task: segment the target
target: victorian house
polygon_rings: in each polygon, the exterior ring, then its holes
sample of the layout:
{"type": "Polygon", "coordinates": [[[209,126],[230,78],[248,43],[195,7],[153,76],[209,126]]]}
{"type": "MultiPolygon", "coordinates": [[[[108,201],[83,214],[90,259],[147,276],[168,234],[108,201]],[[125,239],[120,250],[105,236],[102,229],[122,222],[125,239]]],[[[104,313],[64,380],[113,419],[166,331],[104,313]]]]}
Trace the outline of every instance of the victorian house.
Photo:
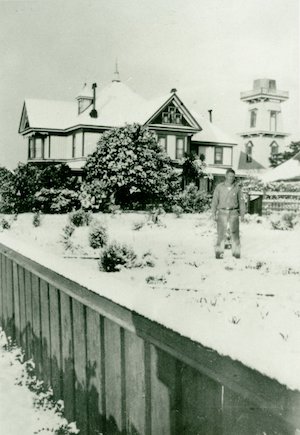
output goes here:
{"type": "Polygon", "coordinates": [[[75,173],[80,174],[85,163],[87,156],[95,150],[99,137],[105,130],[131,123],[138,123],[146,126],[155,132],[159,141],[175,164],[180,167],[185,153],[195,152],[206,162],[207,172],[216,178],[223,175],[226,169],[233,166],[233,155],[236,144],[235,140],[229,137],[212,123],[212,119],[208,120],[203,118],[189,109],[180,98],[175,88],[169,94],[154,100],[146,100],[137,94],[120,80],[117,69],[113,79],[108,86],[98,89],[96,83],[89,87],[85,85],[74,101],[57,101],[34,99],[26,99],[23,106],[19,128],[19,133],[27,139],[28,153],[28,162],[33,162],[37,164],[67,163],[75,173]]]}

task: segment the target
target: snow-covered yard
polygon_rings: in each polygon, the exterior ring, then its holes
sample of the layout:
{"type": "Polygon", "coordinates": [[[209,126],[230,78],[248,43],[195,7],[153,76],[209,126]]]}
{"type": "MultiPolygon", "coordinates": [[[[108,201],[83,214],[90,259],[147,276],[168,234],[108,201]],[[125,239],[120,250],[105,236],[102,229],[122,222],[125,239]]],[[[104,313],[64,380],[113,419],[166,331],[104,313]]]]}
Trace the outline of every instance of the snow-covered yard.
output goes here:
{"type": "Polygon", "coordinates": [[[265,219],[260,223],[245,223],[241,225],[242,257],[239,261],[232,257],[230,251],[226,250],[224,260],[214,260],[215,223],[210,220],[208,214],[188,215],[177,218],[173,215],[161,216],[161,226],[147,224],[147,215],[134,213],[118,215],[101,214],[93,216],[107,226],[109,239],[130,244],[141,259],[144,253],[152,252],[148,257],[154,261],[154,267],[147,266],[110,273],[99,271],[98,263],[99,251],[88,247],[88,227],[77,227],[71,238],[75,247],[72,251],[66,251],[61,241],[63,228],[69,220],[66,215],[42,216],[41,226],[35,228],[32,224],[32,214],[20,215],[12,224],[11,229],[3,231],[0,236],[1,242],[110,299],[166,326],[224,355],[228,355],[293,389],[300,389],[300,224],[290,231],[280,231],[272,229],[269,221],[265,219]]]}

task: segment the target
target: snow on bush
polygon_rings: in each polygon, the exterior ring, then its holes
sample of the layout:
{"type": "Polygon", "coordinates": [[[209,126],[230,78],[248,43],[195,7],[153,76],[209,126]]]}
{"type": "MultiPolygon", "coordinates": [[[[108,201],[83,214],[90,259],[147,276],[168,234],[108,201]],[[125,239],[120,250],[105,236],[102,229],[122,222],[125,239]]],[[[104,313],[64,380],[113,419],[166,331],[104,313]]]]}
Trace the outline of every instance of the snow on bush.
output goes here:
{"type": "Polygon", "coordinates": [[[280,215],[272,215],[270,218],[271,225],[273,229],[278,230],[292,230],[296,224],[297,224],[299,219],[296,213],[294,212],[285,212],[280,215]]]}
{"type": "Polygon", "coordinates": [[[100,221],[94,221],[89,230],[89,236],[88,234],[89,242],[89,246],[94,249],[100,248],[104,247],[107,243],[108,240],[107,229],[100,221]]]}
{"type": "Polygon", "coordinates": [[[38,212],[34,213],[33,218],[33,222],[32,222],[34,227],[39,227],[41,224],[41,214],[38,210],[38,212]]]}
{"type": "Polygon", "coordinates": [[[122,268],[133,268],[136,264],[136,255],[132,248],[125,244],[121,244],[117,242],[113,242],[106,247],[104,249],[100,254],[99,266],[100,270],[103,270],[107,272],[114,272],[118,271],[122,268]]]}
{"type": "Polygon", "coordinates": [[[78,210],[73,212],[69,214],[69,219],[71,223],[77,227],[83,226],[85,225],[89,225],[91,221],[92,217],[91,213],[81,209],[78,210]]]}
{"type": "Polygon", "coordinates": [[[10,223],[6,218],[2,218],[0,221],[0,227],[2,230],[5,229],[9,229],[11,228],[11,224],[10,223]]]}

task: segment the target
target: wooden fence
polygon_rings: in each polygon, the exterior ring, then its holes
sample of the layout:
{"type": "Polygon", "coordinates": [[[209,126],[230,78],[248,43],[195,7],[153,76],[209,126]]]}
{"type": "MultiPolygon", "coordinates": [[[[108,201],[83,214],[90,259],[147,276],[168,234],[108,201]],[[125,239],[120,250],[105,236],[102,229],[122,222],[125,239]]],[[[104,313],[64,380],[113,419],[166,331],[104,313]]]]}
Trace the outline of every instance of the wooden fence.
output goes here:
{"type": "Polygon", "coordinates": [[[1,324],[6,332],[24,349],[26,358],[33,358],[36,364],[37,376],[53,387],[55,398],[64,400],[66,417],[71,421],[76,420],[82,434],[93,435],[105,434],[164,435],[272,435],[296,435],[300,426],[300,393],[292,391],[263,375],[196,343],[93,292],[0,244],[0,284],[1,324]]]}
{"type": "Polygon", "coordinates": [[[256,192],[255,191],[248,194],[249,199],[248,202],[248,212],[252,214],[256,213],[260,215],[275,212],[289,211],[298,212],[300,211],[300,192],[280,192],[268,191],[264,192],[260,191],[256,192]]]}

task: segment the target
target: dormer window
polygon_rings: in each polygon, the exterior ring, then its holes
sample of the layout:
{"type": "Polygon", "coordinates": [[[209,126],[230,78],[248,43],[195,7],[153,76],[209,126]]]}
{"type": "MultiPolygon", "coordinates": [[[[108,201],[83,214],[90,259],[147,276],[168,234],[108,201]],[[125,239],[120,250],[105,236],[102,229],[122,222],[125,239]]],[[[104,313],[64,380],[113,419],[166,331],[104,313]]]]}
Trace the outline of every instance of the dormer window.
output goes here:
{"type": "Polygon", "coordinates": [[[273,141],[270,146],[271,148],[271,154],[272,156],[279,153],[279,147],[276,141],[273,141]]]}
{"type": "Polygon", "coordinates": [[[246,150],[245,148],[246,156],[246,161],[247,163],[251,163],[252,161],[252,152],[253,144],[250,140],[246,145],[246,150]]]}

